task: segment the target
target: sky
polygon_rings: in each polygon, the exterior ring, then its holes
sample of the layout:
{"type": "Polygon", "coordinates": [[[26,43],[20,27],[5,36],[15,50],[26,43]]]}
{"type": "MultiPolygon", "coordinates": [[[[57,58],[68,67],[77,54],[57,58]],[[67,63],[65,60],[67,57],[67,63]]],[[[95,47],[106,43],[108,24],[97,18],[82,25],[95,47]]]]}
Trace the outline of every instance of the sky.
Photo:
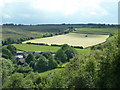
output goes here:
{"type": "Polygon", "coordinates": [[[100,23],[113,24],[118,23],[118,4],[119,0],[0,0],[0,15],[1,23],[6,23],[25,24],[59,24],[63,23],[70,24],[77,24],[96,23],[100,23]]]}

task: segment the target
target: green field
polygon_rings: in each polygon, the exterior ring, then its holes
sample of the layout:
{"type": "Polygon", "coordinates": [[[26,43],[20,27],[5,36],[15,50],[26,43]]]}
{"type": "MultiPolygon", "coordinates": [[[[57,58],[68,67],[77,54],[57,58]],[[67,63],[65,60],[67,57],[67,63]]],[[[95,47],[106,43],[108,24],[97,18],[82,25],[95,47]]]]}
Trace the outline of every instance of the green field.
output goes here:
{"type": "Polygon", "coordinates": [[[3,38],[3,39],[8,38],[14,38],[18,39],[16,38],[30,37],[40,37],[44,34],[46,33],[44,32],[34,31],[30,31],[27,29],[25,30],[19,27],[14,28],[16,27],[12,28],[13,27],[3,27],[2,31],[4,32],[2,32],[3,38]]]}
{"type": "Polygon", "coordinates": [[[65,66],[69,64],[71,62],[67,62],[65,63],[64,63],[60,65],[57,66],[57,68],[47,71],[39,73],[40,76],[45,77],[50,74],[53,73],[57,73],[57,72],[65,70],[65,66]],[[58,68],[61,67],[63,68],[58,68]]]}
{"type": "Polygon", "coordinates": [[[30,37],[40,37],[44,34],[53,33],[54,34],[55,33],[59,33],[57,32],[63,31],[67,29],[68,29],[69,26],[65,25],[66,26],[62,25],[25,25],[21,26],[2,26],[2,32],[4,40],[6,38],[14,38],[18,39],[16,38],[30,37]]]}
{"type": "MultiPolygon", "coordinates": [[[[49,46],[39,45],[25,44],[13,44],[18,50],[29,51],[38,51],[47,52],[52,51],[50,52],[55,52],[59,49],[61,48],[57,46],[49,46]]],[[[86,53],[90,51],[89,49],[79,49],[75,48],[75,50],[76,50],[80,53],[86,53]]]]}
{"type": "Polygon", "coordinates": [[[47,51],[56,52],[59,48],[60,50],[60,47],[46,46],[42,45],[38,45],[26,44],[13,44],[17,49],[25,51],[36,51],[49,52],[47,51]]]}
{"type": "Polygon", "coordinates": [[[87,34],[103,34],[104,35],[109,34],[113,34],[118,33],[118,28],[76,28],[76,29],[75,33],[79,33],[84,34],[82,33],[87,34]]]}
{"type": "Polygon", "coordinates": [[[58,68],[54,69],[44,72],[38,74],[43,77],[47,77],[48,75],[52,73],[56,73],[60,71],[64,70],[64,68],[58,68]]]}

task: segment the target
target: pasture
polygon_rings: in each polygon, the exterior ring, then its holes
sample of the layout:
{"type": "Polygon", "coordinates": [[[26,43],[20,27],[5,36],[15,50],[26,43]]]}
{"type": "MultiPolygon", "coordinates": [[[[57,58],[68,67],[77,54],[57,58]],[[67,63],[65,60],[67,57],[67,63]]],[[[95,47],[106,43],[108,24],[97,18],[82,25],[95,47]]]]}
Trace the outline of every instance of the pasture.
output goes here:
{"type": "Polygon", "coordinates": [[[53,44],[60,45],[67,44],[71,46],[82,46],[84,48],[95,45],[105,42],[106,40],[109,36],[110,35],[102,35],[88,34],[73,33],[68,33],[70,34],[61,35],[50,37],[45,38],[41,38],[30,40],[23,42],[24,43],[30,42],[33,43],[44,43],[49,45],[53,44]]]}
{"type": "Polygon", "coordinates": [[[13,44],[17,49],[25,51],[37,51],[48,52],[52,51],[50,52],[56,52],[59,48],[60,50],[60,47],[46,46],[42,45],[38,45],[26,44],[13,44]]]}
{"type": "Polygon", "coordinates": [[[76,31],[74,33],[88,34],[99,34],[103,35],[110,34],[114,34],[118,33],[118,28],[76,28],[76,31]]]}
{"type": "MultiPolygon", "coordinates": [[[[61,48],[57,46],[49,46],[39,45],[25,44],[13,44],[18,50],[29,51],[36,51],[49,52],[55,52],[61,48]]],[[[75,48],[76,51],[77,49],[78,53],[82,53],[80,54],[85,53],[86,53],[90,51],[90,49],[79,49],[75,48]]]]}
{"type": "Polygon", "coordinates": [[[14,38],[18,39],[16,38],[30,37],[41,37],[45,34],[49,34],[49,33],[53,34],[64,31],[64,30],[68,29],[69,26],[59,25],[27,25],[17,26],[13,25],[15,26],[2,26],[2,29],[3,39],[8,38],[14,38]]]}

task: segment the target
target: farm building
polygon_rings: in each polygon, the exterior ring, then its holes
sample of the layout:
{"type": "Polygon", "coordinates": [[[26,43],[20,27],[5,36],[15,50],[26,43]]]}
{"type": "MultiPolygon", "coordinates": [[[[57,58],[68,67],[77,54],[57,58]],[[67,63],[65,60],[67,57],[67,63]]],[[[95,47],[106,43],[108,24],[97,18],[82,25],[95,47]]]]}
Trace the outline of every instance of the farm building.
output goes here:
{"type": "Polygon", "coordinates": [[[25,57],[22,55],[17,55],[16,54],[15,59],[23,59],[25,57]]]}
{"type": "Polygon", "coordinates": [[[27,54],[42,54],[44,52],[38,51],[26,51],[27,54]]]}
{"type": "MultiPolygon", "coordinates": [[[[19,61],[20,63],[24,63],[25,61],[25,57],[29,54],[41,54],[45,52],[37,51],[17,51],[16,56],[15,54],[14,59],[19,61]]],[[[54,56],[55,54],[55,52],[49,52],[54,56]]]]}
{"type": "Polygon", "coordinates": [[[39,51],[35,51],[34,54],[42,54],[44,52],[39,51]]]}
{"type": "Polygon", "coordinates": [[[14,60],[15,59],[19,61],[24,62],[25,58],[25,51],[17,51],[16,55],[14,56],[14,60]]]}
{"type": "Polygon", "coordinates": [[[14,59],[18,61],[19,64],[24,64],[25,62],[25,58],[24,51],[17,51],[16,56],[15,54],[14,59]]]}
{"type": "Polygon", "coordinates": [[[23,51],[17,51],[16,55],[24,55],[25,52],[23,51]]]}
{"type": "Polygon", "coordinates": [[[27,54],[34,54],[34,51],[26,51],[27,54]]]}

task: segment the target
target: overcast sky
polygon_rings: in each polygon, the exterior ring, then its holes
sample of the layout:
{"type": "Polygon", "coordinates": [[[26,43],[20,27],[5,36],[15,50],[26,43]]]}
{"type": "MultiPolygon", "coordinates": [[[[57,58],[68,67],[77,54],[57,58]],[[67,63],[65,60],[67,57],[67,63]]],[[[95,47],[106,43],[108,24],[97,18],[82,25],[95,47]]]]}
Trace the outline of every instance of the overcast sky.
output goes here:
{"type": "Polygon", "coordinates": [[[69,24],[76,23],[113,23],[113,24],[118,22],[118,1],[120,0],[4,0],[0,0],[0,12],[1,10],[0,15],[2,15],[2,23],[6,23],[27,24],[51,24],[60,23],[58,24],[65,23],[71,23],[69,24]]]}

